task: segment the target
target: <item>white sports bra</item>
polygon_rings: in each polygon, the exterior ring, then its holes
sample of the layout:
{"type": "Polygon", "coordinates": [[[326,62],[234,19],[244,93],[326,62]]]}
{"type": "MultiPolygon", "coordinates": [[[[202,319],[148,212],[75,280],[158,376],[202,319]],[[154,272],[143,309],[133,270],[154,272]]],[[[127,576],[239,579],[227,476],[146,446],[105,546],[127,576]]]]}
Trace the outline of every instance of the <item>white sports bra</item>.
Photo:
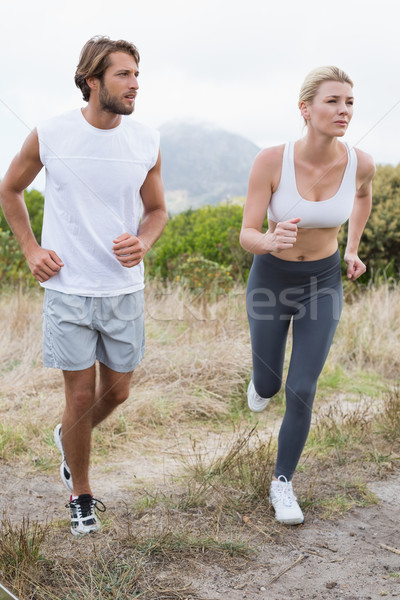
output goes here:
{"type": "Polygon", "coordinates": [[[294,142],[285,143],[282,165],[281,179],[277,190],[272,194],[268,208],[268,218],[272,221],[277,223],[294,218],[300,217],[299,228],[323,228],[338,227],[347,221],[352,211],[356,188],[357,155],[354,149],[350,149],[346,143],[348,158],[346,168],[339,188],[335,195],[328,199],[319,201],[309,201],[300,196],[297,188],[294,163],[294,142]]]}

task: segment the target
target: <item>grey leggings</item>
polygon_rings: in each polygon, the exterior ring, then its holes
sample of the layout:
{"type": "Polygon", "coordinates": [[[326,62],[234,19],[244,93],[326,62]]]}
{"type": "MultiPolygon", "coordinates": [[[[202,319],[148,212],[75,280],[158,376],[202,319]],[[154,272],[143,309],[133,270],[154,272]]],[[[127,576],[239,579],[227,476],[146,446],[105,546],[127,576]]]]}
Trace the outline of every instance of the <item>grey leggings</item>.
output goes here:
{"type": "Polygon", "coordinates": [[[268,254],[254,256],[247,286],[247,311],[250,328],[253,364],[253,383],[258,394],[265,398],[270,398],[279,391],[282,383],[282,374],[288,330],[291,320],[293,325],[293,343],[286,385],[286,409],[278,439],[278,452],[275,476],[283,475],[290,481],[298,463],[309,432],[313,402],[317,386],[317,381],[326,360],[342,310],[343,298],[339,250],[331,256],[320,260],[302,262],[286,261],[268,254]]]}

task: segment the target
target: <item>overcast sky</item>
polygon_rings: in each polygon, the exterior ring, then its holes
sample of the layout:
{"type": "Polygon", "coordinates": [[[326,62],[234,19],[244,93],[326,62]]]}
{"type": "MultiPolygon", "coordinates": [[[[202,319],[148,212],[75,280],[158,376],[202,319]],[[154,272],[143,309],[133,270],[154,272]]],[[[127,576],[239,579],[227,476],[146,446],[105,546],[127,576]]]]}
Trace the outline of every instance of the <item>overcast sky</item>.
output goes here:
{"type": "MultiPolygon", "coordinates": [[[[52,0],[0,0],[0,47],[1,75],[0,98],[0,179],[30,130],[40,121],[56,114],[84,105],[73,78],[81,48],[90,37],[97,34],[107,35],[113,39],[123,38],[136,43],[141,54],[139,89],[134,118],[156,128],[172,120],[198,120],[243,135],[262,147],[301,137],[303,132],[297,104],[298,92],[305,75],[316,66],[334,64],[345,70],[355,82],[355,113],[346,138],[348,142],[372,154],[376,162],[398,164],[400,160],[400,91],[399,78],[400,42],[399,27],[400,3],[396,0],[337,0],[330,2],[319,0],[119,0],[115,2],[100,0],[57,2],[52,0]]],[[[39,177],[33,186],[43,190],[43,178],[39,177]]]]}

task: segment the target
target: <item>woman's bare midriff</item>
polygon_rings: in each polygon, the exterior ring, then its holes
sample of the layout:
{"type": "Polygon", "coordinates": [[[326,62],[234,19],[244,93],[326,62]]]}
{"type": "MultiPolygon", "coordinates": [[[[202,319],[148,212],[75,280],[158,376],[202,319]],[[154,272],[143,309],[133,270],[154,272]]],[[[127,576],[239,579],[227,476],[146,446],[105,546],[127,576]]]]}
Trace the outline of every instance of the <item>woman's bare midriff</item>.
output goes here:
{"type": "MultiPolygon", "coordinates": [[[[271,252],[270,254],[283,260],[294,261],[309,261],[318,260],[329,257],[335,253],[338,247],[337,237],[340,227],[311,229],[304,229],[299,227],[296,241],[293,247],[279,252],[271,252]]],[[[273,232],[276,226],[275,222],[269,220],[269,231],[273,232]]]]}

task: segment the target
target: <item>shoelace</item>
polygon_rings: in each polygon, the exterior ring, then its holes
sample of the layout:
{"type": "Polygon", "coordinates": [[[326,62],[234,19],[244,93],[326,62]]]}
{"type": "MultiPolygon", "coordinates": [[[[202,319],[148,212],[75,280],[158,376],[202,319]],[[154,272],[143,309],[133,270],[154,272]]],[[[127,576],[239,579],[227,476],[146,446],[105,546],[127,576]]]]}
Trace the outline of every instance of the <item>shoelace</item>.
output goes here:
{"type": "Polygon", "coordinates": [[[84,495],[85,497],[80,499],[78,498],[67,503],[65,507],[70,508],[72,504],[72,506],[78,510],[80,517],[84,517],[90,515],[92,507],[96,510],[100,512],[106,512],[106,507],[103,502],[95,498],[88,495],[84,495]]]}
{"type": "Polygon", "coordinates": [[[281,500],[284,505],[288,507],[291,507],[296,499],[293,492],[292,487],[287,480],[285,476],[282,475],[278,477],[279,484],[278,488],[281,496],[281,500]]]}
{"type": "Polygon", "coordinates": [[[261,397],[257,392],[255,389],[254,384],[252,384],[252,390],[253,400],[257,403],[261,403],[261,404],[265,402],[265,398],[261,397]]]}
{"type": "Polygon", "coordinates": [[[95,498],[94,498],[91,500],[95,503],[94,505],[95,509],[99,511],[100,512],[104,512],[106,511],[106,507],[103,502],[95,498]]]}

